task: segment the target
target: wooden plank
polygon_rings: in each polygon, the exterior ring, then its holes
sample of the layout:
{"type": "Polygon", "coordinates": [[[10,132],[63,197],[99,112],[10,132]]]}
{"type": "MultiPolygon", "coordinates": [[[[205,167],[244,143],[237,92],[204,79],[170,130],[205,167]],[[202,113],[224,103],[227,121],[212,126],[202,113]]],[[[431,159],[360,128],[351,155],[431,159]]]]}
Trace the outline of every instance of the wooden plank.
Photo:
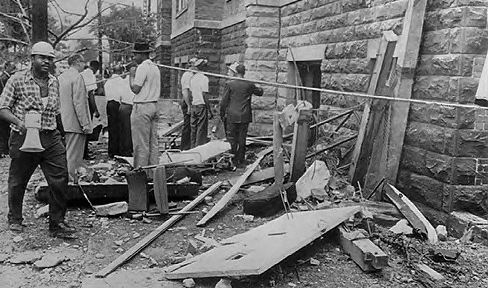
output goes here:
{"type": "MultiPolygon", "coordinates": [[[[105,277],[114,270],[140,252],[146,247],[153,241],[178,221],[186,215],[183,214],[181,215],[175,215],[166,221],[149,234],[119,257],[97,273],[94,275],[97,277],[105,277]]],[[[205,197],[210,195],[216,191],[221,186],[222,182],[221,180],[210,187],[195,199],[184,207],[180,212],[188,212],[198,205],[205,197]]]]}
{"type": "Polygon", "coordinates": [[[282,190],[283,183],[284,179],[284,167],[283,150],[282,146],[283,142],[283,133],[282,128],[280,122],[280,113],[275,111],[273,121],[273,154],[274,170],[274,174],[275,182],[279,189],[282,190]]]}
{"type": "Polygon", "coordinates": [[[163,152],[160,158],[160,164],[163,165],[168,163],[184,161],[185,164],[200,164],[205,162],[212,158],[216,157],[230,150],[230,143],[222,140],[214,140],[207,143],[185,151],[167,151],[163,152]]]}
{"type": "Polygon", "coordinates": [[[162,134],[158,137],[166,137],[171,135],[176,132],[177,132],[182,129],[184,121],[183,120],[173,125],[166,130],[162,132],[162,134]]]}
{"type": "Polygon", "coordinates": [[[128,205],[129,205],[128,209],[131,211],[147,211],[149,206],[149,200],[147,188],[147,176],[145,171],[129,171],[126,173],[126,177],[128,185],[128,200],[129,198],[128,205]]]}
{"type": "Polygon", "coordinates": [[[168,199],[168,193],[166,175],[166,170],[164,166],[160,166],[155,168],[154,175],[154,194],[156,205],[161,215],[162,214],[168,214],[169,210],[168,199]]]}
{"type": "Polygon", "coordinates": [[[388,266],[388,256],[382,250],[363,234],[359,231],[347,232],[343,227],[339,227],[340,242],[343,249],[362,270],[366,272],[376,271],[388,266]]]}
{"type": "Polygon", "coordinates": [[[284,215],[249,231],[226,239],[221,242],[222,246],[213,249],[205,253],[168,268],[165,276],[169,279],[175,279],[211,277],[224,277],[254,275],[259,275],[305,246],[360,211],[360,206],[294,213],[292,219],[284,215]]]}
{"type": "MultiPolygon", "coordinates": [[[[395,98],[411,99],[412,91],[414,80],[414,74],[417,64],[422,36],[423,25],[427,2],[427,0],[410,0],[406,12],[403,24],[403,29],[399,41],[397,51],[394,52],[398,56],[397,67],[397,73],[396,77],[398,80],[395,86],[394,94],[395,98]]],[[[402,152],[410,105],[411,103],[395,101],[391,105],[390,114],[391,112],[391,118],[389,130],[389,137],[385,144],[387,148],[387,161],[385,161],[385,168],[386,178],[389,183],[396,183],[399,166],[402,152]]]]}
{"type": "MultiPolygon", "coordinates": [[[[249,185],[265,181],[273,178],[275,174],[274,167],[269,167],[264,169],[255,171],[251,174],[241,186],[249,185]]],[[[289,164],[285,163],[284,166],[284,174],[289,173],[290,169],[290,168],[289,164]]],[[[232,186],[236,183],[239,178],[240,177],[236,177],[229,180],[232,186]]]]}
{"type": "MultiPolygon", "coordinates": [[[[366,172],[370,147],[367,145],[367,141],[372,141],[368,137],[368,131],[372,130],[372,125],[370,124],[372,115],[374,112],[371,110],[372,100],[366,100],[360,125],[356,144],[353,153],[349,174],[349,179],[351,183],[357,183],[357,181],[363,182],[363,178],[366,172]]],[[[384,62],[389,42],[394,42],[392,41],[388,41],[389,38],[388,33],[384,33],[380,41],[380,45],[376,59],[375,65],[371,77],[367,93],[370,94],[375,94],[379,83],[382,82],[384,83],[388,73],[381,73],[384,68],[384,62]],[[380,82],[380,74],[383,74],[381,78],[380,82]]]]}
{"type": "Polygon", "coordinates": [[[312,111],[309,109],[300,109],[299,112],[299,116],[295,124],[294,129],[290,165],[290,182],[295,182],[302,176],[306,169],[305,162],[308,144],[308,138],[310,134],[310,128],[309,123],[312,116],[312,111]]]}
{"type": "Polygon", "coordinates": [[[244,173],[225,195],[215,204],[212,208],[197,224],[197,226],[202,226],[204,225],[221,210],[223,209],[236,193],[237,193],[241,186],[250,175],[254,171],[261,161],[265,156],[273,151],[273,147],[268,147],[268,148],[258,153],[258,157],[256,161],[249,167],[247,169],[244,173]]]}
{"type": "Polygon", "coordinates": [[[437,234],[435,230],[431,224],[414,204],[402,193],[393,186],[389,184],[384,185],[384,190],[385,194],[401,212],[417,232],[428,240],[429,243],[434,244],[438,242],[437,234]]]}

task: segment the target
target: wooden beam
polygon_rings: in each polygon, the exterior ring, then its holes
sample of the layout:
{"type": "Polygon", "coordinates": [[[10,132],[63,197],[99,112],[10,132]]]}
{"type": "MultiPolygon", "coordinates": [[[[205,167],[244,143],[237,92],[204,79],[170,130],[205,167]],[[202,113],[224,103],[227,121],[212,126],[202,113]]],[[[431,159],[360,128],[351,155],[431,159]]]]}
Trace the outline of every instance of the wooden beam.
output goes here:
{"type": "Polygon", "coordinates": [[[343,249],[362,270],[366,272],[376,271],[388,266],[388,256],[382,250],[363,234],[359,231],[347,232],[343,227],[339,227],[340,242],[343,249]]]}
{"type": "Polygon", "coordinates": [[[282,128],[280,122],[280,112],[275,112],[273,116],[273,150],[274,172],[275,182],[281,192],[282,188],[284,179],[284,168],[283,149],[282,145],[283,141],[283,133],[282,128]]]}
{"type": "MultiPolygon", "coordinates": [[[[178,221],[186,215],[184,214],[180,215],[174,215],[153,231],[115,260],[100,271],[94,275],[97,277],[105,277],[114,270],[140,252],[173,225],[178,221]]],[[[219,181],[211,186],[204,192],[191,202],[188,204],[180,211],[181,213],[188,212],[198,205],[205,197],[210,195],[216,191],[221,185],[223,181],[219,181]]]]}
{"type": "Polygon", "coordinates": [[[421,235],[427,239],[429,243],[434,244],[438,242],[438,239],[436,231],[430,223],[415,205],[402,193],[393,186],[387,183],[384,187],[384,191],[386,195],[400,211],[405,217],[416,231],[421,235]]]}
{"type": "MultiPolygon", "coordinates": [[[[417,64],[422,36],[423,25],[427,2],[427,0],[410,0],[408,5],[403,23],[403,29],[395,54],[398,58],[397,65],[397,73],[396,77],[397,81],[394,92],[394,98],[410,99],[412,94],[412,89],[414,81],[414,74],[417,64]]],[[[386,144],[387,150],[387,160],[385,163],[386,178],[389,183],[396,183],[399,166],[402,152],[410,105],[410,103],[406,102],[394,101],[390,107],[391,118],[389,130],[389,137],[386,144]]]]}
{"type": "Polygon", "coordinates": [[[223,209],[236,193],[237,193],[241,186],[250,175],[257,167],[261,161],[265,156],[273,151],[273,147],[268,147],[268,148],[258,153],[258,157],[254,163],[249,167],[247,169],[244,173],[231,188],[212,208],[197,224],[197,226],[202,226],[204,225],[219,212],[223,209]]]}
{"type": "Polygon", "coordinates": [[[154,181],[154,194],[156,205],[158,209],[161,214],[168,214],[169,210],[168,199],[168,194],[166,174],[166,170],[164,166],[160,166],[156,168],[155,167],[153,183],[154,181]]]}
{"type": "MultiPolygon", "coordinates": [[[[275,174],[274,167],[270,167],[255,171],[246,179],[246,180],[241,186],[249,185],[265,181],[270,179],[274,177],[275,174]]],[[[289,173],[290,169],[290,168],[289,164],[284,164],[284,174],[289,173]]],[[[236,184],[239,177],[235,177],[237,178],[230,179],[229,181],[232,185],[236,184]]]]}
{"type": "MultiPolygon", "coordinates": [[[[373,128],[371,124],[371,119],[374,112],[372,109],[373,100],[366,100],[358,133],[357,141],[353,153],[349,174],[349,179],[351,183],[356,183],[359,181],[363,183],[369,161],[371,146],[373,145],[368,145],[368,142],[373,140],[368,137],[371,137],[370,132],[373,128]]],[[[387,35],[386,31],[385,31],[380,41],[380,45],[376,59],[375,65],[371,77],[369,87],[367,93],[370,94],[376,94],[378,85],[386,83],[386,79],[388,76],[388,71],[384,71],[391,67],[384,67],[385,58],[390,41],[392,38],[387,35]]]]}
{"type": "Polygon", "coordinates": [[[357,138],[357,135],[353,135],[353,136],[348,137],[330,145],[318,151],[312,153],[306,156],[306,160],[307,159],[311,158],[326,151],[334,148],[352,140],[357,138]]]}
{"type": "Polygon", "coordinates": [[[307,150],[308,146],[308,140],[310,133],[310,128],[309,123],[312,116],[312,110],[308,109],[300,109],[299,112],[299,116],[295,124],[293,137],[291,157],[290,164],[290,182],[295,182],[302,176],[306,169],[305,163],[307,150]]]}

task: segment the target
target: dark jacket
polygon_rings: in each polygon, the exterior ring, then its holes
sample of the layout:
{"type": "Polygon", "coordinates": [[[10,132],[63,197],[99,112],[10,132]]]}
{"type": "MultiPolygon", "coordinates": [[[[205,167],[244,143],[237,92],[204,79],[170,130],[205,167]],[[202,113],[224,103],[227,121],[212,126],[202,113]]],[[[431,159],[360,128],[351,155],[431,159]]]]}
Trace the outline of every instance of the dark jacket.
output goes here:
{"type": "Polygon", "coordinates": [[[251,98],[253,94],[259,96],[263,96],[263,89],[256,87],[253,83],[242,80],[233,80],[226,84],[224,93],[220,109],[220,116],[227,119],[228,122],[233,123],[248,123],[252,121],[251,98]]]}

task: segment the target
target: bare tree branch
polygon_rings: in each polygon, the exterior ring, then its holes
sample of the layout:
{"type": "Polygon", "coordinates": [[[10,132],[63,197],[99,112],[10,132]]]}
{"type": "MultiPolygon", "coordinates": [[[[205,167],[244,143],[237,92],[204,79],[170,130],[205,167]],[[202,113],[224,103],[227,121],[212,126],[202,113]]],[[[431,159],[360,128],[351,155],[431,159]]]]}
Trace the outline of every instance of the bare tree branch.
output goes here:
{"type": "MultiPolygon", "coordinates": [[[[26,27],[25,26],[23,21],[19,21],[23,29],[25,34],[26,34],[27,42],[30,43],[31,43],[31,41],[30,36],[26,27]]],[[[20,0],[17,0],[17,5],[18,5],[21,12],[24,17],[27,17],[27,15],[24,8],[21,3],[20,0]]]]}
{"type": "Polygon", "coordinates": [[[14,42],[28,46],[30,45],[30,44],[24,41],[13,38],[7,37],[9,38],[5,37],[0,37],[0,41],[5,41],[14,42]]]}
{"type": "Polygon", "coordinates": [[[85,19],[88,14],[88,4],[90,1],[91,0],[87,0],[84,7],[84,14],[76,21],[65,30],[59,35],[55,36],[55,40],[53,44],[53,46],[54,46],[61,41],[64,36],[66,35],[73,29],[78,25],[85,19]]]}
{"type": "Polygon", "coordinates": [[[51,4],[54,9],[56,12],[58,16],[60,24],[61,27],[60,27],[62,31],[64,30],[64,26],[63,21],[61,15],[59,11],[60,8],[58,3],[54,0],[53,0],[48,3],[53,3],[57,4],[57,6],[53,4],[51,4]]]}

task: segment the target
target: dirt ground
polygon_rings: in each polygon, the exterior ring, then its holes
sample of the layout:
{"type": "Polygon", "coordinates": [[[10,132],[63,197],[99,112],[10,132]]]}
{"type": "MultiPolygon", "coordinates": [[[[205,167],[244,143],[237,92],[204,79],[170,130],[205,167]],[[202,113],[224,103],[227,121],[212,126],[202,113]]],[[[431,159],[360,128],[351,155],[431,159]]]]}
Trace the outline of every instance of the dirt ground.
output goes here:
{"type": "MultiPolygon", "coordinates": [[[[80,203],[80,207],[70,207],[67,220],[78,228],[80,237],[76,240],[66,241],[49,237],[47,226],[47,218],[35,218],[35,210],[44,204],[37,201],[34,196],[34,188],[43,178],[41,171],[36,171],[29,184],[24,203],[25,231],[21,234],[14,234],[7,229],[7,183],[9,159],[4,157],[0,162],[0,253],[0,287],[102,287],[183,287],[181,281],[169,281],[164,278],[164,267],[182,261],[187,253],[188,241],[205,230],[205,236],[218,241],[246,231],[279,216],[268,218],[256,218],[250,223],[235,215],[242,215],[242,201],[247,192],[239,192],[230,205],[204,227],[196,227],[196,222],[202,217],[202,213],[188,215],[148,246],[145,250],[104,279],[94,279],[93,274],[99,271],[163,223],[165,219],[154,219],[149,223],[122,217],[104,218],[95,216],[88,207],[80,203]],[[62,258],[63,262],[52,268],[38,269],[32,263],[14,264],[11,259],[30,251],[39,255],[51,253],[62,258]]],[[[377,273],[364,273],[341,249],[336,231],[332,230],[261,275],[254,277],[244,277],[232,280],[232,287],[389,287],[488,287],[488,247],[472,243],[460,244],[451,239],[436,246],[461,251],[461,257],[454,263],[436,263],[420,255],[430,247],[414,238],[406,238],[411,248],[408,253],[392,241],[377,241],[378,245],[389,255],[389,266],[377,273]],[[447,277],[444,281],[430,283],[410,266],[420,260],[447,277]],[[318,265],[311,265],[310,258],[318,260],[318,265]]],[[[204,185],[209,185],[218,180],[225,180],[243,173],[243,168],[233,172],[224,172],[204,177],[204,185]]],[[[195,279],[196,287],[212,288],[220,279],[195,279]]],[[[93,163],[107,161],[106,153],[101,153],[93,163]]],[[[227,190],[222,190],[213,197],[215,203],[227,190]]],[[[209,205],[202,203],[195,210],[211,209],[209,205]]],[[[188,203],[178,202],[178,207],[183,207],[188,203]]]]}

